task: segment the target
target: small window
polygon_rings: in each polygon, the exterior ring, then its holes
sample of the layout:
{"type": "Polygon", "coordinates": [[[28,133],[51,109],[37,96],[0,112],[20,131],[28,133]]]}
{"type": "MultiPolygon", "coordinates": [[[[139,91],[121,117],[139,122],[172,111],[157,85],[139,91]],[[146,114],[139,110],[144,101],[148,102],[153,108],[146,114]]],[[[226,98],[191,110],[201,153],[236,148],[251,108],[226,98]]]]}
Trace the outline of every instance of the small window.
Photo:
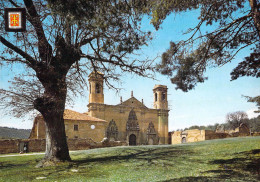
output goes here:
{"type": "Polygon", "coordinates": [[[78,139],[78,136],[74,136],[75,139],[78,139]]]}
{"type": "Polygon", "coordinates": [[[162,99],[163,101],[166,100],[166,94],[164,93],[162,93],[162,99]]]}
{"type": "Polygon", "coordinates": [[[74,131],[78,131],[78,125],[74,125],[74,131]]]}
{"type": "Polygon", "coordinates": [[[91,125],[91,129],[95,129],[95,125],[91,125]]]}
{"type": "Polygon", "coordinates": [[[99,83],[96,83],[96,93],[100,93],[101,92],[101,88],[99,83]]]}
{"type": "Polygon", "coordinates": [[[157,101],[157,93],[155,93],[155,101],[157,101]]]}

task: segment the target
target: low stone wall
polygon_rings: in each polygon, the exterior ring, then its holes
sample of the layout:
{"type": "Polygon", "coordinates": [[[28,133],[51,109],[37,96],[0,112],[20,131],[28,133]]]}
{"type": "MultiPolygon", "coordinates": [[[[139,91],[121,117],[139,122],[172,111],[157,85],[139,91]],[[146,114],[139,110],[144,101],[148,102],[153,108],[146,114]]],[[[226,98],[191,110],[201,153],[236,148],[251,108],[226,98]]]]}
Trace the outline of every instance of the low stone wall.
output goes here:
{"type": "Polygon", "coordinates": [[[0,140],[0,154],[7,153],[18,153],[19,149],[19,140],[9,139],[11,140],[0,140]]]}
{"type": "Polygon", "coordinates": [[[46,146],[46,142],[45,139],[31,139],[33,140],[28,139],[26,140],[25,139],[25,143],[27,141],[28,143],[28,151],[26,152],[38,152],[45,151],[46,146]]]}
{"type": "MultiPolygon", "coordinates": [[[[200,141],[216,139],[220,139],[234,137],[239,137],[250,136],[250,133],[246,130],[242,130],[238,132],[227,133],[225,132],[217,132],[210,130],[203,130],[193,129],[195,130],[176,131],[172,133],[171,138],[172,144],[179,144],[183,142],[183,138],[185,138],[185,142],[189,143],[190,142],[196,142],[200,141]]],[[[259,136],[260,133],[255,133],[251,135],[254,136],[259,136]]]]}
{"type": "Polygon", "coordinates": [[[232,137],[232,136],[227,133],[219,133],[221,132],[217,133],[213,131],[207,130],[205,132],[205,140],[220,139],[232,137]]]}
{"type": "Polygon", "coordinates": [[[260,136],[260,132],[254,132],[253,131],[252,136],[260,136]]]}
{"type": "MultiPolygon", "coordinates": [[[[45,151],[46,146],[46,142],[45,139],[3,139],[5,140],[0,140],[0,154],[12,153],[29,152],[41,152],[45,151]],[[24,146],[26,146],[26,151],[24,151],[24,146]]],[[[84,150],[96,148],[111,147],[120,146],[124,146],[129,145],[125,142],[114,141],[106,142],[94,142],[93,140],[89,139],[68,139],[68,144],[69,150],[84,150]]]]}
{"type": "Polygon", "coordinates": [[[180,144],[182,142],[181,139],[181,131],[174,131],[176,132],[172,132],[171,135],[171,144],[180,144]]]}

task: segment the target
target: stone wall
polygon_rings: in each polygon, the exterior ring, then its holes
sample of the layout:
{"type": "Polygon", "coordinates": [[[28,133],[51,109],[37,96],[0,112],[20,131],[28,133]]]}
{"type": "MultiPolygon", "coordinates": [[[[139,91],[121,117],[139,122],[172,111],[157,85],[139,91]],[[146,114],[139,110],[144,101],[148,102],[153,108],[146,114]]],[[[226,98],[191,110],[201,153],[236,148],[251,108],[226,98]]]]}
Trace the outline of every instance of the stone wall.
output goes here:
{"type": "Polygon", "coordinates": [[[65,128],[66,136],[70,139],[77,138],[81,140],[82,138],[84,141],[84,138],[91,138],[96,142],[101,142],[102,140],[105,136],[106,127],[106,123],[102,122],[89,121],[87,122],[83,121],[71,120],[69,121],[65,121],[65,128]],[[74,125],[78,125],[78,129],[76,132],[74,129],[74,125]],[[92,128],[90,127],[95,126],[92,128]]]}
{"type": "MultiPolygon", "coordinates": [[[[103,122],[90,121],[78,120],[72,120],[64,119],[65,129],[66,135],[68,139],[73,139],[73,138],[77,139],[92,138],[97,142],[100,142],[105,136],[106,127],[107,123],[103,122]],[[78,130],[74,130],[74,125],[78,125],[78,130]],[[94,126],[94,128],[90,127],[94,126]]],[[[40,117],[36,117],[34,126],[33,127],[30,137],[30,139],[45,139],[45,124],[43,120],[44,119],[40,117]]]]}
{"type": "Polygon", "coordinates": [[[193,130],[189,130],[185,131],[187,132],[187,135],[186,142],[194,142],[203,141],[205,140],[205,136],[206,132],[205,130],[201,130],[195,129],[193,130]]]}
{"type": "Polygon", "coordinates": [[[28,141],[28,152],[36,152],[45,151],[45,148],[46,144],[45,139],[36,140],[38,139],[31,140],[27,139],[29,140],[25,140],[28,141]]]}
{"type": "Polygon", "coordinates": [[[227,133],[217,133],[214,131],[209,130],[205,130],[205,140],[220,139],[227,138],[231,137],[231,135],[227,133]]]}
{"type": "Polygon", "coordinates": [[[260,136],[260,132],[254,132],[253,131],[252,136],[260,136]]]}
{"type": "Polygon", "coordinates": [[[26,148],[27,152],[37,152],[44,151],[45,149],[45,139],[3,139],[5,140],[0,140],[0,154],[9,153],[17,153],[24,152],[24,147],[26,144],[26,148]]]}
{"type": "Polygon", "coordinates": [[[171,133],[171,144],[180,144],[181,142],[181,133],[183,132],[179,131],[175,131],[171,133]]]}
{"type": "Polygon", "coordinates": [[[18,153],[19,151],[19,140],[15,140],[14,139],[10,140],[0,140],[0,154],[7,153],[18,153]]]}
{"type": "MultiPolygon", "coordinates": [[[[4,140],[0,140],[0,154],[13,153],[19,153],[24,150],[24,145],[26,145],[27,152],[41,152],[45,151],[45,148],[46,144],[45,139],[6,139],[4,140]]],[[[109,141],[103,142],[96,142],[91,139],[68,139],[68,144],[69,150],[84,150],[96,148],[111,147],[120,146],[124,146],[129,145],[125,142],[113,141],[107,142],[109,141]]]]}
{"type": "Polygon", "coordinates": [[[171,140],[172,144],[177,144],[189,142],[195,142],[207,140],[218,139],[228,138],[233,137],[237,137],[250,136],[250,134],[249,129],[244,126],[241,125],[236,131],[235,133],[234,131],[230,133],[224,132],[217,132],[210,130],[200,130],[196,129],[192,130],[178,131],[172,132],[171,136],[171,140]]]}

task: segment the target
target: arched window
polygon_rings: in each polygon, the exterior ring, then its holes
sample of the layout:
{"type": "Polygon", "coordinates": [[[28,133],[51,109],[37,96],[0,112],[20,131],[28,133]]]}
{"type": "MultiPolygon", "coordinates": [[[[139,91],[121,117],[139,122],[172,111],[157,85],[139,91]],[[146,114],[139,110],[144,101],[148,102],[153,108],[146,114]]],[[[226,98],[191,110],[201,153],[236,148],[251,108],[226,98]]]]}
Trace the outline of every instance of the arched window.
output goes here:
{"type": "Polygon", "coordinates": [[[157,101],[157,93],[155,93],[155,101],[157,101]]]}
{"type": "Polygon", "coordinates": [[[164,101],[166,98],[166,94],[164,93],[162,93],[162,100],[164,101]]]}
{"type": "Polygon", "coordinates": [[[96,93],[101,93],[101,87],[99,83],[96,83],[96,93]]]}

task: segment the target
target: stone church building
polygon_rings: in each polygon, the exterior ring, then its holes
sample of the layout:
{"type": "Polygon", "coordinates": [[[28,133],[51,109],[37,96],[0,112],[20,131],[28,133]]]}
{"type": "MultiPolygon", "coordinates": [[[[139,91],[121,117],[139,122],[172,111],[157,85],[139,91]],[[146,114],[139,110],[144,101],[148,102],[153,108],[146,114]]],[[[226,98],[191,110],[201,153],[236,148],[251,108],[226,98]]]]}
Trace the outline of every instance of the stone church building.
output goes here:
{"type": "MultiPolygon", "coordinates": [[[[123,102],[121,98],[120,104],[114,105],[104,104],[104,92],[103,88],[104,76],[101,72],[92,72],[89,76],[89,85],[90,89],[89,96],[88,112],[84,113],[78,113],[78,112],[66,109],[64,113],[65,130],[68,138],[90,138],[98,143],[105,137],[112,141],[124,141],[132,145],[145,145],[168,144],[168,114],[167,87],[163,85],[155,85],[153,90],[154,100],[154,108],[148,108],[141,100],[141,102],[134,97],[132,93],[130,98],[123,102]]],[[[45,138],[45,126],[42,115],[40,115],[35,118],[30,138],[35,139],[45,138]]]]}

